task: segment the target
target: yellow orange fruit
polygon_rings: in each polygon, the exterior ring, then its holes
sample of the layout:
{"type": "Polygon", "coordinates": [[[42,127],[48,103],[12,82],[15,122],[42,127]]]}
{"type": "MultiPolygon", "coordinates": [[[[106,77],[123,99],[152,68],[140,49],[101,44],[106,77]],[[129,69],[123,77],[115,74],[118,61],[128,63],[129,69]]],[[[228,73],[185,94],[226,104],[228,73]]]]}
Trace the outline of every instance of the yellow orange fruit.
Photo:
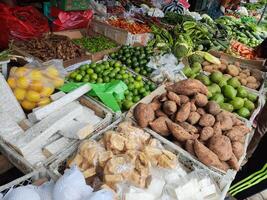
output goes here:
{"type": "Polygon", "coordinates": [[[17,68],[14,72],[17,77],[22,77],[26,75],[29,69],[25,67],[21,67],[17,68]]]}
{"type": "Polygon", "coordinates": [[[39,106],[44,106],[50,103],[51,102],[50,98],[46,97],[42,98],[37,104],[39,106]]]}
{"type": "Polygon", "coordinates": [[[35,81],[32,81],[29,88],[32,90],[37,91],[37,92],[41,91],[43,87],[43,83],[42,82],[38,80],[33,80],[35,81]]]}
{"type": "Polygon", "coordinates": [[[29,75],[30,79],[33,80],[40,80],[38,81],[42,80],[43,76],[41,72],[41,71],[35,69],[33,70],[29,73],[29,75]]]}
{"type": "Polygon", "coordinates": [[[25,98],[26,91],[23,89],[19,88],[15,88],[13,92],[17,100],[21,101],[22,100],[25,98]]]}
{"type": "Polygon", "coordinates": [[[27,89],[28,88],[30,84],[30,80],[28,78],[24,77],[21,77],[17,79],[17,87],[24,89],[27,89]]]}
{"type": "Polygon", "coordinates": [[[38,102],[39,101],[41,97],[39,93],[35,91],[31,90],[30,90],[28,91],[27,91],[25,96],[26,100],[33,102],[38,102]]]}
{"type": "Polygon", "coordinates": [[[47,86],[43,87],[44,88],[40,91],[40,95],[43,97],[49,97],[52,93],[53,95],[54,89],[54,87],[50,87],[47,86]]]}
{"type": "Polygon", "coordinates": [[[21,106],[26,110],[31,110],[36,107],[36,103],[30,101],[24,100],[21,102],[21,106]]]}
{"type": "Polygon", "coordinates": [[[59,72],[58,71],[55,67],[51,66],[46,69],[46,74],[50,77],[52,78],[57,77],[59,76],[59,72]]]}
{"type": "Polygon", "coordinates": [[[9,77],[7,81],[10,87],[13,89],[16,87],[16,79],[13,77],[9,77]]]}
{"type": "Polygon", "coordinates": [[[55,78],[57,79],[53,79],[52,82],[55,87],[56,88],[57,88],[61,87],[64,83],[64,79],[60,78],[55,78]]]}

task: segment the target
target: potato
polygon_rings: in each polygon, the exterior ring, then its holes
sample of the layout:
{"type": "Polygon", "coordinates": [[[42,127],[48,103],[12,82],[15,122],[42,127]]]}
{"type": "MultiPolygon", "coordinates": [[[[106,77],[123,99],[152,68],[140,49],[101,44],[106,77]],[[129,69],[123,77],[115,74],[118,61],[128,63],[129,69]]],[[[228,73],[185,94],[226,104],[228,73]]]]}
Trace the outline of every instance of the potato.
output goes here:
{"type": "Polygon", "coordinates": [[[197,93],[194,98],[195,100],[195,104],[200,107],[204,107],[208,102],[208,100],[207,96],[200,93],[197,93]]]}
{"type": "Polygon", "coordinates": [[[256,83],[257,81],[255,77],[251,76],[247,77],[247,82],[250,83],[256,83]]]}
{"type": "Polygon", "coordinates": [[[189,97],[188,97],[184,95],[178,95],[180,99],[180,104],[184,104],[188,102],[189,102],[189,97]]]}
{"type": "Polygon", "coordinates": [[[222,135],[221,125],[220,122],[215,122],[214,126],[213,127],[214,135],[222,135]]]}
{"type": "Polygon", "coordinates": [[[244,79],[248,78],[246,77],[248,76],[244,73],[242,71],[239,75],[239,77],[240,77],[244,79]]]}
{"type": "Polygon", "coordinates": [[[194,150],[197,157],[201,162],[208,166],[211,166],[216,167],[223,170],[225,169],[225,167],[219,159],[217,155],[213,152],[207,148],[207,147],[197,140],[195,140],[194,145],[194,150]]]}
{"type": "Polygon", "coordinates": [[[224,59],[220,59],[221,63],[227,65],[229,64],[228,60],[224,59]]]}
{"type": "Polygon", "coordinates": [[[207,61],[203,61],[205,62],[202,62],[202,66],[212,65],[211,64],[211,63],[207,61]]]}
{"type": "Polygon", "coordinates": [[[234,65],[237,66],[239,69],[240,67],[240,62],[236,61],[235,60],[234,65]]]}
{"type": "Polygon", "coordinates": [[[253,89],[257,90],[256,89],[258,88],[258,84],[256,83],[252,83],[248,82],[246,86],[247,87],[253,89]]]}
{"type": "Polygon", "coordinates": [[[206,113],[204,109],[202,108],[197,108],[197,112],[201,115],[205,115],[206,113]]]}
{"type": "Polygon", "coordinates": [[[166,123],[167,120],[171,120],[166,117],[160,117],[154,120],[154,121],[149,123],[149,124],[152,129],[153,130],[163,136],[168,136],[170,133],[168,127],[166,123]]]}
{"type": "Polygon", "coordinates": [[[165,101],[163,104],[163,110],[165,114],[170,115],[174,114],[177,110],[177,104],[173,101],[167,100],[169,101],[165,101]]]}
{"type": "Polygon", "coordinates": [[[245,151],[244,149],[244,145],[240,142],[233,142],[232,145],[232,149],[235,156],[236,156],[236,157],[238,161],[244,153],[245,151]]]}
{"type": "Polygon", "coordinates": [[[188,133],[193,134],[194,134],[198,133],[198,129],[193,126],[187,122],[179,122],[178,124],[185,129],[188,133]]]}
{"type": "Polygon", "coordinates": [[[191,155],[196,156],[195,154],[194,147],[194,141],[192,140],[187,140],[185,146],[185,148],[191,155]]]}
{"type": "Polygon", "coordinates": [[[239,166],[238,161],[234,154],[232,154],[231,159],[227,161],[227,162],[231,168],[235,170],[239,170],[239,166]]]}
{"type": "Polygon", "coordinates": [[[209,101],[206,106],[206,108],[207,112],[215,116],[216,115],[219,113],[220,113],[221,110],[219,104],[214,101],[209,101]]]}
{"type": "Polygon", "coordinates": [[[185,130],[184,128],[177,124],[173,122],[169,121],[167,121],[167,125],[169,129],[172,134],[177,140],[181,142],[185,142],[186,141],[194,138],[193,135],[192,135],[185,130]]]}
{"type": "Polygon", "coordinates": [[[219,65],[219,69],[222,73],[223,72],[227,69],[227,65],[225,64],[221,64],[219,65]]]}
{"type": "Polygon", "coordinates": [[[242,85],[246,86],[247,84],[247,80],[243,78],[242,77],[240,81],[242,85]]]}
{"type": "Polygon", "coordinates": [[[231,142],[229,138],[223,135],[215,135],[217,136],[213,136],[209,141],[209,146],[208,144],[209,149],[215,153],[219,158],[220,160],[225,161],[229,160],[231,158],[233,151],[232,152],[232,147],[231,142]]]}
{"type": "Polygon", "coordinates": [[[138,125],[142,128],[144,128],[148,126],[149,122],[152,122],[155,118],[155,114],[153,108],[149,105],[143,103],[139,103],[134,109],[134,116],[136,120],[138,125]]]}
{"type": "Polygon", "coordinates": [[[194,101],[191,101],[191,107],[190,111],[193,112],[194,112],[198,109],[197,108],[194,101]]]}
{"type": "Polygon", "coordinates": [[[191,103],[190,102],[186,102],[188,103],[183,104],[178,111],[176,115],[176,121],[181,122],[186,121],[188,119],[190,112],[191,107],[191,103]]]}
{"type": "Polygon", "coordinates": [[[198,112],[191,112],[189,115],[188,119],[187,120],[189,123],[193,125],[197,123],[199,120],[201,116],[200,115],[198,112]]]}
{"type": "Polygon", "coordinates": [[[226,71],[229,75],[234,76],[232,77],[238,76],[239,72],[239,70],[237,66],[233,65],[228,65],[226,71]]]}
{"type": "Polygon", "coordinates": [[[213,136],[214,132],[213,128],[211,127],[204,127],[201,132],[200,136],[200,140],[202,141],[206,141],[213,136]]]}
{"type": "Polygon", "coordinates": [[[214,66],[212,65],[207,65],[203,67],[203,70],[207,72],[211,72],[210,73],[214,71],[214,66]]]}
{"type": "Polygon", "coordinates": [[[180,103],[181,105],[180,98],[176,93],[169,91],[167,94],[167,98],[172,101],[173,101],[178,105],[180,105],[180,103]]]}
{"type": "Polygon", "coordinates": [[[208,90],[206,86],[201,82],[199,80],[193,79],[187,79],[180,81],[173,84],[174,85],[166,86],[166,90],[174,92],[180,95],[184,95],[188,96],[196,94],[196,93],[200,93],[206,95],[208,94],[208,90]]]}
{"type": "Polygon", "coordinates": [[[209,126],[213,126],[215,122],[215,119],[213,115],[209,114],[205,114],[202,116],[201,117],[199,121],[199,125],[206,127],[209,126]]]}
{"type": "Polygon", "coordinates": [[[165,117],[168,117],[164,112],[160,110],[156,110],[155,113],[156,117],[163,117],[161,116],[165,117]]]}
{"type": "Polygon", "coordinates": [[[249,69],[243,69],[242,72],[243,73],[247,75],[248,76],[250,76],[251,72],[249,69]]]}
{"type": "Polygon", "coordinates": [[[233,126],[233,122],[231,117],[232,116],[228,114],[224,111],[220,112],[220,113],[216,115],[216,121],[219,122],[220,122],[221,126],[221,130],[223,131],[230,130],[233,126]]]}

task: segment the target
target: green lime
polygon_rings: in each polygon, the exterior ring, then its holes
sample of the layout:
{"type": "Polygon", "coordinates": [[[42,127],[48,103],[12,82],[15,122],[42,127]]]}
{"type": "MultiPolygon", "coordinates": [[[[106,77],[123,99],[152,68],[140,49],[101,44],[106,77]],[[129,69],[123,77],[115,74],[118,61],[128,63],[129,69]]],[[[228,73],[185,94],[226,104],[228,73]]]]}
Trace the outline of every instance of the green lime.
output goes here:
{"type": "Polygon", "coordinates": [[[106,84],[107,83],[110,81],[110,78],[106,76],[103,78],[103,80],[106,84]]]}
{"type": "Polygon", "coordinates": [[[133,69],[135,70],[134,71],[137,73],[138,73],[142,70],[138,67],[137,67],[133,69]]]}
{"type": "Polygon", "coordinates": [[[91,79],[93,80],[97,80],[98,77],[97,74],[96,75],[95,73],[91,75],[91,79]]]}
{"type": "Polygon", "coordinates": [[[138,81],[142,81],[142,76],[138,75],[136,77],[137,82],[138,81]]]}
{"type": "Polygon", "coordinates": [[[128,90],[133,91],[135,87],[134,86],[133,84],[129,84],[128,86],[128,90]]]}
{"type": "Polygon", "coordinates": [[[115,62],[114,67],[116,67],[120,68],[121,67],[121,63],[122,62],[119,61],[115,62]]]}
{"type": "Polygon", "coordinates": [[[83,77],[82,82],[89,82],[89,79],[88,78],[84,78],[83,77]]]}
{"type": "Polygon", "coordinates": [[[126,100],[132,101],[133,99],[134,98],[130,95],[127,95],[126,98],[126,100]]]}
{"type": "Polygon", "coordinates": [[[85,76],[86,72],[85,71],[81,71],[80,74],[83,76],[85,76]]]}
{"type": "Polygon", "coordinates": [[[79,68],[84,71],[85,69],[86,71],[86,65],[83,65],[79,68]]]}
{"type": "Polygon", "coordinates": [[[97,83],[103,83],[103,79],[101,78],[97,78],[97,83]]]}
{"type": "Polygon", "coordinates": [[[81,81],[82,77],[83,78],[81,74],[77,74],[75,78],[76,81],[81,81]]]}
{"type": "Polygon", "coordinates": [[[126,73],[122,75],[122,77],[124,80],[128,79],[129,75],[128,77],[128,73],[127,75],[126,73]]]}
{"type": "Polygon", "coordinates": [[[133,99],[133,102],[138,103],[136,102],[140,101],[140,97],[139,96],[135,96],[133,99]]]}
{"type": "Polygon", "coordinates": [[[136,96],[138,95],[138,90],[136,89],[133,90],[133,95],[136,96]]]}
{"type": "Polygon", "coordinates": [[[133,77],[130,77],[129,80],[129,82],[134,82],[135,81],[133,77]]]}
{"type": "Polygon", "coordinates": [[[95,68],[96,67],[96,63],[94,62],[93,61],[90,65],[91,68],[95,68]]]}
{"type": "Polygon", "coordinates": [[[117,80],[121,80],[122,79],[122,75],[118,74],[115,76],[117,80]]]}
{"type": "Polygon", "coordinates": [[[88,73],[86,74],[93,74],[94,72],[94,70],[90,68],[89,69],[88,68],[86,72],[88,73]]]}
{"type": "Polygon", "coordinates": [[[116,73],[112,72],[108,75],[112,78],[116,76],[116,73]]]}
{"type": "Polygon", "coordinates": [[[240,117],[248,118],[250,116],[250,112],[247,108],[243,107],[241,108],[237,111],[238,115],[242,116],[240,117]]]}
{"type": "Polygon", "coordinates": [[[70,77],[73,79],[76,77],[77,73],[75,72],[71,72],[69,76],[70,77]]]}
{"type": "Polygon", "coordinates": [[[123,107],[125,110],[129,110],[134,104],[132,101],[128,100],[127,100],[123,102],[123,107]]]}
{"type": "Polygon", "coordinates": [[[151,83],[150,84],[150,91],[151,91],[155,90],[157,86],[155,85],[157,84],[151,83]]]}
{"type": "Polygon", "coordinates": [[[139,82],[134,82],[134,87],[137,89],[139,89],[141,86],[139,82]]]}
{"type": "Polygon", "coordinates": [[[139,89],[139,93],[143,93],[142,94],[146,92],[146,89],[143,87],[142,87],[139,89]]]}
{"type": "Polygon", "coordinates": [[[151,92],[147,91],[144,93],[143,94],[144,97],[149,95],[150,93],[151,92]]]}

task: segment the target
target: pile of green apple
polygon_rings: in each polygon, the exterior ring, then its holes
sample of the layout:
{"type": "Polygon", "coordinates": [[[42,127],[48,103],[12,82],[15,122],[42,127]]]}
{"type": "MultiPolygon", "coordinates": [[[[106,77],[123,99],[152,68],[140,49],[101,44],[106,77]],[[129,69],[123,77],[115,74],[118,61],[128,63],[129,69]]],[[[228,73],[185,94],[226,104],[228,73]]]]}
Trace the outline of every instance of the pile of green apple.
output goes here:
{"type": "Polygon", "coordinates": [[[249,118],[256,106],[257,96],[256,94],[250,92],[245,88],[241,84],[237,78],[228,75],[224,75],[219,71],[215,71],[217,72],[212,72],[209,76],[204,74],[200,74],[195,77],[208,87],[209,92],[208,96],[210,100],[216,101],[220,106],[221,108],[230,112],[235,112],[240,116],[244,118],[249,118]]]}

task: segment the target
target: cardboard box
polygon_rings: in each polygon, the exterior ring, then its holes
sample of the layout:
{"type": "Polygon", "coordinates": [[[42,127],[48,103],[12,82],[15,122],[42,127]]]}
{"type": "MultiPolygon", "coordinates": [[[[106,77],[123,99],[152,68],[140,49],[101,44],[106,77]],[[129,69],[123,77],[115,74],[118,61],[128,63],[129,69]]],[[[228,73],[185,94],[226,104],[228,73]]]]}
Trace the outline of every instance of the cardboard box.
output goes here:
{"type": "Polygon", "coordinates": [[[153,37],[153,34],[149,33],[139,34],[133,34],[123,29],[112,26],[104,22],[94,19],[93,19],[90,25],[92,30],[105,36],[115,41],[120,44],[125,45],[132,45],[136,43],[143,44],[141,45],[146,45],[149,40],[153,37]]]}

